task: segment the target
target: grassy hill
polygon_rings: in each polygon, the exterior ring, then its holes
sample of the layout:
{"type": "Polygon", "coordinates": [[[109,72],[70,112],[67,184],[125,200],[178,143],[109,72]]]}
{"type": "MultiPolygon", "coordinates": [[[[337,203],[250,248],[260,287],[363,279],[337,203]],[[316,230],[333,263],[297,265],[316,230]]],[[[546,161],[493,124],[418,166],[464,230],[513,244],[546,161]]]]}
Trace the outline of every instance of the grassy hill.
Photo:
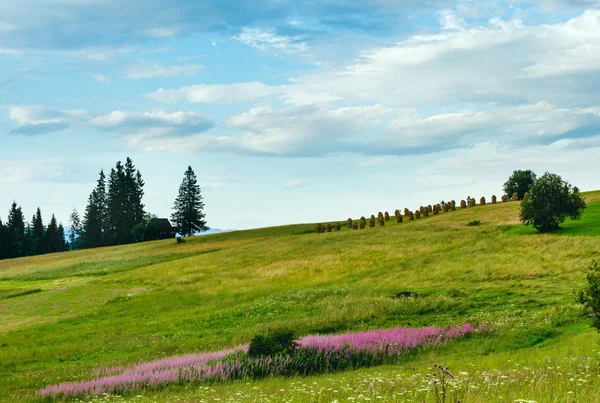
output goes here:
{"type": "Polygon", "coordinates": [[[460,377],[466,401],[600,401],[599,339],[575,302],[574,289],[583,284],[585,273],[592,260],[600,258],[600,192],[585,193],[588,206],[581,221],[567,222],[559,233],[542,235],[518,224],[518,203],[490,204],[398,224],[390,221],[385,227],[314,234],[314,224],[286,226],[197,237],[179,245],[170,240],[0,261],[0,401],[32,401],[36,391],[49,384],[92,378],[98,369],[187,353],[217,350],[247,342],[256,334],[269,328],[290,327],[300,335],[389,327],[489,323],[498,330],[487,337],[466,340],[411,356],[400,364],[308,378],[277,379],[212,385],[186,385],[124,398],[102,397],[94,401],[248,401],[349,401],[376,401],[436,401],[426,390],[426,376],[434,362],[444,363],[460,377]],[[390,298],[402,290],[422,294],[421,298],[390,298]],[[467,226],[471,220],[480,220],[480,226],[467,226]]]}

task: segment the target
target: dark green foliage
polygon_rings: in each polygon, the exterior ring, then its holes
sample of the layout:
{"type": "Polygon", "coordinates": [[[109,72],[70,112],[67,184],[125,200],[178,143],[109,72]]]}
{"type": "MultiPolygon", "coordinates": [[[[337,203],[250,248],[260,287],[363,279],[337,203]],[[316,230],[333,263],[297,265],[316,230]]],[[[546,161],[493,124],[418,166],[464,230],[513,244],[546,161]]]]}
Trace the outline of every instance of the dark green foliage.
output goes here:
{"type": "Polygon", "coordinates": [[[179,236],[177,236],[176,239],[176,244],[182,244],[186,242],[184,238],[179,236]]]}
{"type": "Polygon", "coordinates": [[[13,202],[9,211],[7,226],[7,243],[9,252],[7,256],[11,258],[24,256],[26,255],[25,240],[25,229],[24,216],[21,207],[17,206],[16,202],[13,202]]]}
{"type": "Polygon", "coordinates": [[[8,231],[6,227],[0,218],[0,260],[10,257],[8,256],[9,252],[8,235],[8,231]]]}
{"type": "Polygon", "coordinates": [[[583,211],[586,207],[585,202],[579,192],[574,192],[570,184],[562,179],[559,175],[546,172],[544,175],[537,180],[521,203],[521,207],[520,220],[527,225],[531,225],[540,232],[548,232],[557,230],[567,217],[576,220],[580,219],[583,211]]]}
{"type": "Polygon", "coordinates": [[[504,184],[503,187],[505,194],[509,195],[517,193],[516,194],[519,200],[523,198],[525,193],[529,191],[532,187],[536,180],[536,174],[531,170],[515,170],[512,174],[504,184]]]}
{"type": "Polygon", "coordinates": [[[282,354],[291,354],[298,347],[298,343],[294,340],[296,339],[293,332],[289,330],[277,330],[266,334],[253,337],[249,345],[248,352],[249,357],[272,356],[282,354]]]}
{"type": "Polygon", "coordinates": [[[32,244],[33,250],[35,254],[41,254],[45,253],[44,232],[44,227],[42,219],[41,212],[40,208],[38,206],[36,213],[33,217],[31,225],[32,229],[32,244]]]}
{"type": "Polygon", "coordinates": [[[470,226],[477,226],[481,225],[481,222],[478,220],[472,220],[474,221],[469,221],[467,225],[470,226]]]}
{"type": "Polygon", "coordinates": [[[61,252],[65,250],[64,243],[64,228],[62,231],[62,239],[57,221],[54,215],[52,215],[51,220],[45,233],[45,238],[44,242],[46,246],[46,250],[50,253],[61,252]]]}
{"type": "Polygon", "coordinates": [[[173,209],[175,210],[172,216],[172,220],[179,233],[184,236],[189,236],[195,233],[208,230],[209,228],[206,224],[203,199],[200,187],[197,182],[197,178],[190,165],[184,174],[184,178],[179,188],[179,193],[175,201],[173,209]]]}
{"type": "Polygon", "coordinates": [[[147,214],[141,222],[135,226],[132,230],[132,234],[134,242],[141,242],[155,240],[160,240],[160,231],[161,233],[159,218],[155,215],[147,214]]]}
{"type": "Polygon", "coordinates": [[[587,278],[586,276],[587,282],[584,288],[579,292],[578,297],[579,302],[585,306],[588,311],[588,315],[592,318],[592,326],[600,332],[600,266],[597,261],[593,261],[591,266],[588,269],[587,278]]]}
{"type": "Polygon", "coordinates": [[[104,172],[100,170],[99,178],[96,187],[92,192],[88,198],[88,203],[84,212],[83,227],[81,242],[82,246],[86,248],[91,248],[101,246],[105,244],[104,239],[106,224],[106,212],[107,208],[106,199],[106,185],[104,172]]]}

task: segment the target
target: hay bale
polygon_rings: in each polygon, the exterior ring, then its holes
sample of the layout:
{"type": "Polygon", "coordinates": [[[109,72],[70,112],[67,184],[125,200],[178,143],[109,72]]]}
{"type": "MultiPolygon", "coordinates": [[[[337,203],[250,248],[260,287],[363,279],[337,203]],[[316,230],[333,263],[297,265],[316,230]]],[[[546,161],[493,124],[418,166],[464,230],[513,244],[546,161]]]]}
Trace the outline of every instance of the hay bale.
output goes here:
{"type": "Polygon", "coordinates": [[[424,217],[428,217],[429,215],[429,209],[427,208],[425,208],[423,214],[424,217]]]}
{"type": "Polygon", "coordinates": [[[437,206],[434,206],[433,213],[433,215],[437,215],[439,214],[439,210],[438,210],[437,206]]]}
{"type": "Polygon", "coordinates": [[[451,203],[451,209],[452,211],[456,211],[456,204],[455,200],[452,200],[451,203]]]}
{"type": "Polygon", "coordinates": [[[450,210],[451,204],[449,203],[445,203],[443,207],[443,212],[448,212],[450,210]]]}
{"type": "Polygon", "coordinates": [[[321,233],[321,224],[316,224],[315,228],[315,232],[317,233],[321,233]]]}
{"type": "Polygon", "coordinates": [[[397,215],[396,218],[396,220],[398,224],[403,222],[403,217],[401,215],[397,215]]]}
{"type": "Polygon", "coordinates": [[[400,213],[399,209],[396,209],[394,212],[395,217],[399,216],[400,215],[402,214],[400,213]]]}
{"type": "Polygon", "coordinates": [[[486,204],[486,200],[485,197],[481,197],[480,199],[480,203],[481,205],[485,205],[486,204]]]}
{"type": "Polygon", "coordinates": [[[527,192],[524,193],[524,198],[527,198],[529,195],[529,193],[527,192]]]}
{"type": "Polygon", "coordinates": [[[347,221],[348,227],[349,229],[353,228],[353,220],[350,218],[348,218],[347,221]]]}
{"type": "Polygon", "coordinates": [[[420,219],[421,217],[421,215],[420,210],[416,210],[415,213],[415,217],[416,219],[420,219]]]}
{"type": "Polygon", "coordinates": [[[338,222],[335,227],[335,231],[340,231],[341,229],[341,224],[342,223],[338,222]]]}
{"type": "Polygon", "coordinates": [[[460,204],[460,208],[463,209],[467,207],[466,202],[465,200],[461,200],[460,204]]]}
{"type": "Polygon", "coordinates": [[[517,201],[519,200],[518,195],[516,192],[514,193],[513,194],[511,200],[513,201],[517,201]]]}
{"type": "Polygon", "coordinates": [[[428,212],[430,213],[434,212],[433,211],[432,205],[428,205],[427,208],[428,212]]]}
{"type": "Polygon", "coordinates": [[[469,202],[469,207],[473,207],[476,206],[476,202],[474,198],[471,198],[469,202]]]}
{"type": "Polygon", "coordinates": [[[328,223],[326,226],[326,232],[332,232],[332,228],[331,224],[328,223]]]}
{"type": "Polygon", "coordinates": [[[384,213],[384,217],[385,221],[389,221],[390,220],[390,216],[388,212],[387,211],[384,213]]]}
{"type": "Polygon", "coordinates": [[[425,207],[424,206],[420,206],[419,210],[420,214],[424,214],[425,210],[425,207]]]}
{"type": "Polygon", "coordinates": [[[374,215],[372,215],[370,219],[370,220],[369,224],[370,228],[374,228],[375,226],[376,221],[374,215]]]}
{"type": "Polygon", "coordinates": [[[360,226],[359,226],[362,231],[365,228],[366,222],[361,220],[360,222],[360,226]]]}
{"type": "Polygon", "coordinates": [[[410,215],[410,210],[407,209],[409,208],[405,208],[404,211],[404,215],[406,216],[410,215]]]}
{"type": "Polygon", "coordinates": [[[409,211],[408,218],[409,216],[409,221],[411,221],[415,220],[415,214],[411,211],[409,211]]]}
{"type": "Polygon", "coordinates": [[[492,197],[492,204],[496,204],[497,202],[497,198],[494,194],[492,197]]]}
{"type": "Polygon", "coordinates": [[[503,195],[501,198],[502,202],[506,202],[508,201],[508,197],[507,195],[503,195]]]}
{"type": "Polygon", "coordinates": [[[382,216],[379,220],[379,224],[381,227],[385,226],[385,220],[382,216]]]}

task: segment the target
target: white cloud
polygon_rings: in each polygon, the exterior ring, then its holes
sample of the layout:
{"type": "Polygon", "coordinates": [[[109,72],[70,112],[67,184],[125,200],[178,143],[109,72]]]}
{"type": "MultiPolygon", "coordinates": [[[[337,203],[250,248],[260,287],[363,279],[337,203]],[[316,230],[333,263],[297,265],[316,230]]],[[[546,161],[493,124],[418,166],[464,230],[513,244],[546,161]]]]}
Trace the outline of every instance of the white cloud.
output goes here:
{"type": "Polygon", "coordinates": [[[110,82],[110,79],[106,76],[102,74],[94,73],[90,73],[90,74],[94,80],[95,80],[102,83],[106,83],[110,82]]]}
{"type": "Polygon", "coordinates": [[[303,188],[309,186],[310,184],[309,182],[302,180],[294,180],[285,184],[285,188],[293,189],[294,188],[303,188]]]}
{"type": "Polygon", "coordinates": [[[287,53],[293,53],[306,52],[308,49],[308,45],[303,41],[301,37],[296,36],[282,35],[277,34],[274,28],[253,28],[245,27],[233,38],[246,45],[264,51],[271,51],[287,53]]]}
{"type": "Polygon", "coordinates": [[[174,65],[170,66],[165,66],[157,64],[151,64],[139,63],[129,67],[125,73],[125,77],[132,79],[166,78],[173,77],[189,77],[195,75],[204,68],[203,66],[198,64],[174,65]]]}
{"type": "Polygon", "coordinates": [[[171,37],[175,35],[179,32],[179,27],[155,27],[157,28],[152,28],[144,30],[143,34],[149,37],[157,39],[163,39],[171,37]]]}
{"type": "Polygon", "coordinates": [[[169,103],[178,102],[201,103],[231,103],[252,101],[279,93],[281,91],[276,87],[269,86],[259,82],[249,82],[245,83],[207,85],[203,84],[183,87],[173,90],[160,89],[149,94],[149,98],[156,101],[169,103]]]}

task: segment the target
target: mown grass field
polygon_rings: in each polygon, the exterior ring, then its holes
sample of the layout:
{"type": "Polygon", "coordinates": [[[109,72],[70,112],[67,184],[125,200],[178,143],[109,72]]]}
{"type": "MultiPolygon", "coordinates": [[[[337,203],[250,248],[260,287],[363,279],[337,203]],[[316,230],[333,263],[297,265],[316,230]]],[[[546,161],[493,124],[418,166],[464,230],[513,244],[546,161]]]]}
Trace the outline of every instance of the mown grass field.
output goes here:
{"type": "Polygon", "coordinates": [[[49,384],[91,378],[98,369],[193,352],[211,351],[247,342],[256,334],[270,328],[289,327],[300,335],[376,328],[489,322],[499,329],[489,336],[480,336],[411,356],[400,364],[308,378],[277,379],[209,385],[189,385],[124,397],[97,397],[95,401],[344,401],[435,401],[424,376],[435,362],[447,365],[459,377],[461,401],[600,401],[600,339],[575,301],[574,290],[583,284],[586,271],[593,259],[600,259],[600,191],[585,194],[588,207],[581,221],[567,222],[559,233],[540,235],[518,223],[518,203],[489,204],[400,224],[391,221],[383,228],[315,234],[313,223],[197,237],[181,245],[169,240],[4,261],[0,261],[0,401],[36,401],[35,392],[49,384]],[[414,291],[424,296],[416,299],[392,299],[400,291],[414,291]],[[481,220],[481,226],[466,226],[471,220],[481,220]]]}

